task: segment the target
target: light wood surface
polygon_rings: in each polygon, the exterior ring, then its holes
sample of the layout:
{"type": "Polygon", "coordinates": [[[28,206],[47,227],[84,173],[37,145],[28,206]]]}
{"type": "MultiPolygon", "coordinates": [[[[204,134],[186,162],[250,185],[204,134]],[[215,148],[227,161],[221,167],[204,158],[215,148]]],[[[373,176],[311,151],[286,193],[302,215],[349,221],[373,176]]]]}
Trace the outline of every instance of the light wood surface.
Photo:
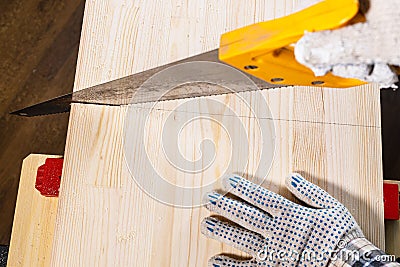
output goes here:
{"type": "Polygon", "coordinates": [[[35,188],[36,175],[38,167],[45,163],[46,158],[54,158],[58,156],[32,154],[25,158],[23,162],[14,217],[7,267],[24,266],[50,266],[51,254],[52,250],[58,199],[57,197],[44,197],[35,188]]]}
{"type": "MultiPolygon", "coordinates": [[[[72,105],[65,155],[63,178],[60,194],[52,262],[52,266],[206,266],[208,258],[221,252],[236,252],[232,249],[212,240],[207,240],[200,234],[200,221],[209,214],[204,208],[175,208],[158,202],[141,190],[131,177],[124,158],[123,143],[126,107],[109,107],[90,105],[72,105]]],[[[284,186],[284,178],[290,171],[299,171],[343,202],[355,216],[368,238],[380,247],[384,245],[379,90],[372,86],[344,90],[296,87],[241,94],[253,108],[262,108],[264,96],[270,107],[275,125],[276,145],[273,165],[264,183],[271,190],[292,198],[284,186]]],[[[220,33],[245,25],[289,14],[293,9],[293,1],[202,0],[198,1],[129,1],[110,0],[106,1],[87,1],[86,5],[75,84],[75,90],[107,81],[218,47],[220,33]]],[[[242,140],[248,141],[248,151],[242,147],[242,143],[229,145],[229,136],[235,138],[235,131],[225,135],[223,126],[214,124],[208,119],[200,119],[182,130],[178,145],[172,151],[173,156],[180,153],[189,160],[202,158],[197,146],[207,137],[214,141],[216,151],[214,165],[197,175],[181,172],[163,157],[162,132],[172,131],[200,113],[207,117],[214,116],[229,124],[226,110],[200,104],[204,100],[196,99],[170,101],[158,104],[148,117],[147,134],[133,130],[129,132],[133,146],[129,160],[140,164],[134,172],[150,180],[154,178],[152,170],[139,163],[149,160],[162,177],[179,185],[200,185],[218,178],[232,162],[229,170],[262,177],[269,167],[259,160],[262,141],[255,126],[258,122],[239,103],[239,96],[225,95],[204,98],[208,101],[221,101],[236,111],[248,133],[242,140]],[[244,155],[249,162],[244,170],[239,163],[229,161],[232,154],[244,155]],[[191,106],[180,112],[171,111],[184,104],[190,100],[191,106]],[[148,153],[140,153],[135,146],[140,146],[144,141],[148,153]],[[164,123],[171,114],[175,120],[172,124],[164,123]]],[[[128,126],[143,122],[151,104],[130,108],[133,120],[128,126]]],[[[193,168],[189,163],[186,167],[193,168]]]]}

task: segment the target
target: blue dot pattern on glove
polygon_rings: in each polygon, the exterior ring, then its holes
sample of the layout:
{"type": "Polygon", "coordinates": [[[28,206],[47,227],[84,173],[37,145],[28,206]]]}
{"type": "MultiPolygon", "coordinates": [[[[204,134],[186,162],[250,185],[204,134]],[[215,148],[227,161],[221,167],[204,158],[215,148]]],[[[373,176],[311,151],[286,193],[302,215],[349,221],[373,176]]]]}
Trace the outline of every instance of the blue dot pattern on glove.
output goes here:
{"type": "Polygon", "coordinates": [[[309,182],[296,173],[289,176],[286,180],[286,185],[291,192],[308,206],[303,206],[290,201],[282,196],[257,185],[237,175],[233,175],[224,179],[223,183],[226,190],[245,201],[239,201],[212,191],[206,195],[208,202],[207,209],[220,215],[237,224],[225,222],[213,217],[206,218],[202,223],[202,231],[206,236],[228,244],[252,256],[251,260],[239,260],[220,255],[210,259],[209,265],[215,267],[268,266],[327,266],[332,256],[338,250],[338,243],[350,233],[355,237],[363,238],[362,232],[351,214],[343,205],[321,188],[309,182]]]}

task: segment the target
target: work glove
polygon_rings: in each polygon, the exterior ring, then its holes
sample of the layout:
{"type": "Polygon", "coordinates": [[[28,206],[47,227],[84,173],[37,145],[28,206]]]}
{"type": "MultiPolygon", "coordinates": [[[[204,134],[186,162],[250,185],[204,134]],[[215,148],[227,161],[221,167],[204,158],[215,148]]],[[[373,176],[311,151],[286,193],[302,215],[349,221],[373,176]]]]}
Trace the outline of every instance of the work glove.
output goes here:
{"type": "MultiPolygon", "coordinates": [[[[393,84],[399,80],[393,66],[400,66],[400,37],[399,33],[400,19],[400,0],[360,0],[360,11],[365,14],[366,22],[358,23],[338,29],[311,33],[306,33],[297,43],[295,47],[295,56],[298,61],[312,69],[317,76],[321,76],[330,71],[335,75],[350,78],[355,78],[371,82],[379,83],[383,87],[395,86],[393,84]]],[[[308,2],[316,3],[321,1],[309,0],[303,0],[303,6],[308,2]]]]}
{"type": "MultiPolygon", "coordinates": [[[[236,200],[215,192],[208,193],[206,208],[231,221],[222,220],[215,217],[207,217],[202,221],[201,230],[204,235],[229,245],[250,255],[251,259],[235,259],[228,256],[220,255],[215,256],[209,260],[209,266],[216,267],[281,266],[363,266],[367,263],[371,266],[383,266],[382,262],[379,257],[385,254],[366,239],[357,223],[346,207],[322,189],[306,180],[298,174],[292,174],[286,180],[286,185],[293,194],[306,205],[300,205],[290,201],[282,196],[259,186],[237,175],[233,175],[223,179],[224,189],[242,200],[236,200]]],[[[386,266],[400,266],[395,263],[386,263],[386,266]]]]}

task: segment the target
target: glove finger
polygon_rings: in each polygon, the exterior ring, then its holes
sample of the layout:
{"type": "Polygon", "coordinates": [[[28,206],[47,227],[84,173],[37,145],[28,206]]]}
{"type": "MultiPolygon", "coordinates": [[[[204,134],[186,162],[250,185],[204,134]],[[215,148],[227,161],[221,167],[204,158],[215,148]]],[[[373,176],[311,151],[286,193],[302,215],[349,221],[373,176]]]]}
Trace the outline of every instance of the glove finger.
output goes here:
{"type": "Polygon", "coordinates": [[[257,256],[258,252],[263,250],[264,244],[264,239],[261,235],[240,227],[232,225],[226,222],[223,222],[215,218],[211,217],[207,217],[202,221],[201,226],[201,232],[207,237],[214,239],[231,246],[250,255],[255,258],[257,256]]]}
{"type": "Polygon", "coordinates": [[[209,192],[211,193],[206,194],[207,200],[206,208],[211,211],[216,213],[238,224],[245,228],[260,234],[266,233],[266,229],[270,227],[272,222],[272,218],[265,212],[257,208],[214,192],[209,192]]]}
{"type": "Polygon", "coordinates": [[[381,63],[384,62],[390,63],[397,52],[393,50],[394,41],[391,43],[386,56],[382,49],[385,45],[383,41],[376,40],[376,37],[384,34],[373,31],[368,23],[359,23],[354,25],[330,31],[322,31],[310,33],[306,33],[296,44],[295,49],[295,55],[297,60],[301,63],[312,68],[326,66],[331,67],[340,64],[372,64],[378,57],[381,63]]]}
{"type": "Polygon", "coordinates": [[[285,206],[293,205],[294,203],[286,199],[280,195],[266,189],[260,186],[249,181],[244,178],[237,175],[232,175],[226,177],[222,179],[222,184],[224,189],[246,201],[251,204],[267,212],[273,216],[277,215],[280,211],[285,206]]]}
{"type": "Polygon", "coordinates": [[[316,185],[310,182],[303,178],[299,173],[293,173],[287,177],[285,181],[288,189],[299,199],[311,206],[317,208],[325,208],[327,209],[335,207],[339,202],[333,197],[328,193],[316,185]]]}
{"type": "Polygon", "coordinates": [[[258,266],[256,261],[252,259],[248,260],[240,260],[234,259],[230,257],[222,255],[216,255],[209,260],[208,265],[210,267],[254,267],[258,266]]]}

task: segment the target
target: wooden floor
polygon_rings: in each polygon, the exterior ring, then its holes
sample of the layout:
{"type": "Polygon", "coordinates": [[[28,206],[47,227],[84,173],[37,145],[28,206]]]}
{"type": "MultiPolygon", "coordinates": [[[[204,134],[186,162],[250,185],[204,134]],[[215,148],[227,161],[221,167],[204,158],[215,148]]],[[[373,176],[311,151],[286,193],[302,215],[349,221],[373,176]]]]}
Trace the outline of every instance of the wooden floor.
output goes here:
{"type": "Polygon", "coordinates": [[[84,6],[84,0],[33,0],[29,1],[17,0],[12,1],[0,0],[0,7],[0,170],[0,244],[9,244],[16,197],[22,161],[27,155],[34,152],[38,153],[63,154],[68,120],[68,114],[53,116],[26,119],[8,115],[10,111],[71,91],[73,84],[84,6]]]}
{"type": "MultiPolygon", "coordinates": [[[[200,233],[200,221],[210,214],[203,208],[181,208],[163,204],[164,197],[178,201],[198,201],[208,185],[226,172],[243,173],[250,177],[264,178],[268,166],[263,159],[262,147],[272,152],[272,146],[263,140],[254,126],[258,124],[263,131],[268,132],[268,127],[250,113],[246,104],[240,104],[240,98],[257,110],[266,106],[261,100],[266,98],[275,124],[276,146],[273,165],[263,184],[268,188],[287,197],[292,197],[283,186],[285,176],[292,171],[298,171],[339,199],[353,214],[368,238],[380,247],[384,247],[381,144],[379,92],[377,86],[367,86],[345,90],[297,87],[262,91],[263,97],[256,98],[255,92],[230,95],[167,101],[153,107],[151,103],[130,106],[132,113],[125,107],[115,107],[74,104],[71,111],[52,253],[52,263],[56,266],[205,266],[208,258],[221,252],[234,253],[231,248],[213,240],[207,240],[200,233]],[[250,128],[250,134],[240,134],[240,126],[229,132],[234,116],[227,114],[229,108],[240,118],[244,129],[250,128]],[[201,149],[205,140],[211,140],[215,147],[211,165],[202,152],[211,150],[201,149]],[[183,194],[179,190],[166,192],[165,181],[193,190],[183,194]],[[145,192],[137,180],[143,177],[145,187],[162,196],[161,200],[145,192]],[[225,104],[216,106],[209,104],[218,102],[225,104]],[[243,154],[245,161],[235,158],[243,154]],[[172,138],[179,135],[178,140],[172,138]]],[[[130,1],[109,0],[105,1],[87,1],[74,90],[104,82],[218,47],[221,33],[249,24],[288,14],[293,10],[293,1],[269,0],[212,0],[190,1],[173,0],[155,1],[142,0],[130,1]]],[[[272,116],[263,116],[264,122],[272,116]]]]}

